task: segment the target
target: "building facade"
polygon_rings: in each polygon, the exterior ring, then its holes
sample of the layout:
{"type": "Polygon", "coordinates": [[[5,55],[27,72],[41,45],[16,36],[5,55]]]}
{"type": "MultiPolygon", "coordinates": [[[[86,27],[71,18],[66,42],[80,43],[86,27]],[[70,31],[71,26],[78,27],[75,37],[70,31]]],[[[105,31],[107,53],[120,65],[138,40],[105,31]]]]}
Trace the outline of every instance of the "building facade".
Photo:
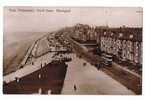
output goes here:
{"type": "Polygon", "coordinates": [[[76,40],[87,41],[95,40],[95,43],[98,44],[102,52],[107,53],[112,55],[117,59],[121,61],[126,61],[135,65],[138,64],[138,65],[142,65],[142,32],[142,28],[130,28],[126,27],[114,28],[110,28],[106,26],[104,27],[90,27],[89,25],[77,24],[74,29],[73,36],[73,38],[78,39],[76,40]]]}
{"type": "Polygon", "coordinates": [[[103,31],[105,32],[101,33],[100,39],[100,43],[101,51],[105,52],[106,53],[111,54],[118,58],[119,60],[123,61],[127,61],[134,64],[140,64],[141,66],[142,62],[142,30],[138,28],[139,29],[128,28],[121,30],[123,29],[117,28],[119,29],[112,29],[108,31],[103,31]]]}

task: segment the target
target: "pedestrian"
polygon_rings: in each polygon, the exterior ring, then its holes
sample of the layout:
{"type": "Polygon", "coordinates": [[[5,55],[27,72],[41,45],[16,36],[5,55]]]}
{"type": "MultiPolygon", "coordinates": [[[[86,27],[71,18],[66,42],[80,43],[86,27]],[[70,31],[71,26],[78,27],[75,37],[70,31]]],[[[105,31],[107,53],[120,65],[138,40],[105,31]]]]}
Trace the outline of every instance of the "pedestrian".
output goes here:
{"type": "Polygon", "coordinates": [[[84,61],[83,66],[86,66],[86,63],[84,61]]]}
{"type": "Polygon", "coordinates": [[[98,71],[100,69],[102,65],[100,64],[102,63],[98,64],[98,71]]]}
{"type": "Polygon", "coordinates": [[[42,62],[41,64],[41,69],[42,67],[42,62]]]}
{"type": "Polygon", "coordinates": [[[34,65],[34,62],[32,62],[32,65],[34,65]]]}
{"type": "Polygon", "coordinates": [[[77,89],[76,85],[74,83],[74,91],[78,90],[77,89]]]}

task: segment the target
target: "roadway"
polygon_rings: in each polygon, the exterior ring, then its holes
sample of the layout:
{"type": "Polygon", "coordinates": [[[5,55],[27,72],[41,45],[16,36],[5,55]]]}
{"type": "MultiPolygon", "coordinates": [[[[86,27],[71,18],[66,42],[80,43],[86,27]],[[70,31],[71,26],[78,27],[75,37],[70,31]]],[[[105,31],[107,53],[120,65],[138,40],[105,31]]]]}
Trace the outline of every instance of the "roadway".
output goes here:
{"type": "MultiPolygon", "coordinates": [[[[125,70],[122,68],[121,68],[117,65],[113,63],[112,67],[107,67],[107,66],[100,69],[100,70],[104,72],[111,77],[122,84],[123,85],[129,89],[130,89],[136,93],[136,94],[140,94],[142,93],[142,89],[140,88],[142,88],[141,83],[142,85],[142,81],[141,77],[136,76],[136,75],[129,72],[130,71],[125,70]]],[[[98,63],[98,65],[101,61],[100,57],[98,56],[94,56],[93,54],[89,53],[85,47],[81,45],[77,42],[70,38],[69,35],[65,34],[66,39],[70,42],[72,47],[73,47],[74,52],[78,55],[82,57],[92,65],[95,65],[98,63]]],[[[95,67],[97,66],[93,66],[95,67]]]]}
{"type": "Polygon", "coordinates": [[[68,65],[68,67],[66,75],[64,82],[63,88],[61,94],[68,94],[70,95],[75,94],[80,95],[78,94],[83,94],[90,95],[88,94],[95,95],[114,95],[132,95],[135,93],[133,92],[115,80],[111,78],[111,77],[107,75],[103,72],[102,71],[98,71],[94,66],[89,64],[88,62],[83,59],[80,59],[80,58],[75,55],[77,54],[72,54],[70,55],[73,60],[72,61],[67,63],[68,65]],[[74,90],[74,85],[76,85],[76,90],[74,90]],[[86,64],[84,67],[83,63],[87,63],[86,64]]]}

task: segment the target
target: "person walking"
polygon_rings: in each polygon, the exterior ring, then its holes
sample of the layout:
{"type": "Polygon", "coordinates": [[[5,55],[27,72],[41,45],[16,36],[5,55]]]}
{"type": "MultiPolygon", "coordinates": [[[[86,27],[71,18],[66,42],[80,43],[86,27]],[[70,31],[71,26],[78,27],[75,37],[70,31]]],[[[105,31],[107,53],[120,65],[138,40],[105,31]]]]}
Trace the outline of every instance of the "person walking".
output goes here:
{"type": "Polygon", "coordinates": [[[78,90],[77,89],[76,85],[74,83],[74,91],[78,90]]]}

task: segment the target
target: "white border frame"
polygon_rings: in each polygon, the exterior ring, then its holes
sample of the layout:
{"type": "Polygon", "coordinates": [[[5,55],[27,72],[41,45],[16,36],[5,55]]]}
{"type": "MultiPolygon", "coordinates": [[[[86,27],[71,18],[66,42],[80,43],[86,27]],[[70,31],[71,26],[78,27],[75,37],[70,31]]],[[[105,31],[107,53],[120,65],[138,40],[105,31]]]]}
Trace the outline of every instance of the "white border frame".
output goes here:
{"type": "MultiPolygon", "coordinates": [[[[15,95],[3,95],[2,90],[2,78],[3,58],[3,7],[6,6],[43,6],[54,7],[58,6],[69,7],[69,6],[73,7],[77,6],[82,7],[118,7],[144,7],[144,1],[142,0],[1,0],[0,3],[0,67],[1,65],[0,70],[0,95],[1,93],[0,98],[2,100],[8,100],[6,99],[17,100],[21,99],[24,100],[29,99],[34,100],[47,99],[56,99],[54,100],[61,99],[73,99],[71,100],[78,99],[87,99],[94,100],[92,99],[104,100],[105,98],[108,99],[110,98],[112,100],[121,99],[119,100],[126,99],[133,99],[131,100],[139,99],[143,99],[145,100],[144,91],[145,91],[144,82],[145,84],[144,79],[143,79],[143,92],[142,96],[116,96],[112,95],[110,96],[94,95],[88,96],[84,95],[78,96],[70,95],[72,96],[61,95],[57,96],[53,95],[55,96],[40,95],[42,96],[36,95],[19,95],[21,96],[15,95]]],[[[144,78],[145,74],[144,71],[144,67],[143,69],[143,78],[144,78]]],[[[145,44],[143,43],[143,51],[145,48],[145,44]]],[[[145,55],[143,52],[143,59],[145,56],[145,55]]],[[[145,22],[143,19],[143,26],[145,22]]],[[[143,35],[143,40],[144,42],[144,33],[143,35]]],[[[144,26],[143,28],[143,34],[144,32],[144,26]]],[[[143,60],[143,66],[144,64],[144,59],[143,60]]],[[[143,11],[143,16],[144,14],[144,9],[143,11]]],[[[144,20],[144,17],[143,18],[144,20]]]]}

